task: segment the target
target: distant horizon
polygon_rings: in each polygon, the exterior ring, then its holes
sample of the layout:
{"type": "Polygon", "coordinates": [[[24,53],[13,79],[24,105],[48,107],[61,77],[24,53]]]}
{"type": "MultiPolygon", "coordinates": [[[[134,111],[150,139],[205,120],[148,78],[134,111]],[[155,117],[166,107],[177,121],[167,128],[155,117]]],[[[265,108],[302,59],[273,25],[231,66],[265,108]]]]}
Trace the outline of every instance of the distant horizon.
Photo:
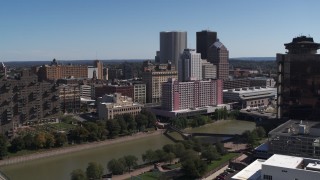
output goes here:
{"type": "Polygon", "coordinates": [[[180,1],[164,0],[139,0],[135,1],[127,0],[107,0],[84,1],[70,0],[66,1],[60,0],[51,1],[30,0],[26,1],[0,1],[0,20],[1,24],[0,33],[0,62],[23,61],[33,60],[37,61],[55,59],[153,59],[160,48],[160,31],[185,31],[188,35],[187,48],[196,49],[196,32],[208,30],[217,32],[218,39],[228,48],[230,58],[243,57],[263,57],[274,56],[278,53],[285,53],[284,44],[292,41],[294,37],[304,35],[313,37],[315,42],[320,42],[320,36],[319,32],[320,26],[318,22],[320,1],[316,0],[303,1],[297,0],[285,0],[279,1],[275,0],[263,1],[249,0],[245,1],[189,0],[180,1]]]}
{"type": "MultiPolygon", "coordinates": [[[[154,61],[154,59],[136,59],[132,58],[134,59],[69,59],[71,60],[65,59],[55,59],[59,62],[60,61],[92,61],[96,60],[105,61],[139,61],[150,60],[154,61]]],[[[1,62],[5,63],[8,62],[51,62],[54,58],[50,60],[22,60],[4,61],[0,61],[1,62]]],[[[276,57],[275,56],[272,56],[268,57],[233,57],[228,59],[243,59],[254,60],[254,58],[263,59],[263,58],[268,59],[276,59],[276,57]]]]}

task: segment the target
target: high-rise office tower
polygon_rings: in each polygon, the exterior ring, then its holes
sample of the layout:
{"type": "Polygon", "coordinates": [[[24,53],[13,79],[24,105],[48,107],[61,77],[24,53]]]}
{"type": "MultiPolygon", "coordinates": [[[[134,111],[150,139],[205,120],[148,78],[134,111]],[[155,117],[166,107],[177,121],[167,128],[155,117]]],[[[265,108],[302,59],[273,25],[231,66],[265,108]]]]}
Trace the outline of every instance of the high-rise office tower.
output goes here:
{"type": "Polygon", "coordinates": [[[320,48],[320,44],[313,41],[313,38],[304,36],[293,38],[292,42],[285,44],[285,48],[289,51],[285,54],[277,54],[278,74],[278,112],[278,118],[288,118],[302,120],[302,119],[319,120],[320,114],[320,55],[316,54],[318,49],[320,48]]]}
{"type": "Polygon", "coordinates": [[[170,32],[160,32],[160,62],[163,63],[168,63],[168,61],[171,61],[176,67],[177,69],[178,65],[178,61],[180,57],[180,56],[187,47],[187,32],[183,32],[174,31],[170,32]]]}
{"type": "Polygon", "coordinates": [[[218,40],[217,41],[213,43],[210,47],[208,55],[208,61],[212,63],[217,66],[217,78],[219,79],[228,80],[229,74],[229,52],[225,46],[218,40]]]}
{"type": "Polygon", "coordinates": [[[210,46],[215,42],[217,41],[217,33],[212,31],[204,30],[203,31],[197,32],[196,35],[196,43],[197,53],[200,53],[201,55],[201,59],[208,59],[208,54],[210,50],[210,46]]]}
{"type": "Polygon", "coordinates": [[[197,52],[193,49],[185,49],[181,56],[179,60],[178,67],[178,77],[179,81],[183,82],[191,80],[202,80],[202,61],[199,53],[195,53],[197,52]]]}

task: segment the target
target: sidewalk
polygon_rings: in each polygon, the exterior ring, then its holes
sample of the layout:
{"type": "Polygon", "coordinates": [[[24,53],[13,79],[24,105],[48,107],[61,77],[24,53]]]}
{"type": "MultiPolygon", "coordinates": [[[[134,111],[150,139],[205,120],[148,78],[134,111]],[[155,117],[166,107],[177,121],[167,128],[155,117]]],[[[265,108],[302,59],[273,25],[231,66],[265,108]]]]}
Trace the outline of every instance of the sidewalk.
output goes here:
{"type": "Polygon", "coordinates": [[[126,173],[122,175],[114,175],[112,178],[112,179],[117,180],[129,179],[129,178],[133,176],[137,176],[145,172],[147,172],[153,169],[154,167],[154,165],[151,165],[149,166],[135,170],[129,173],[126,173]]]}

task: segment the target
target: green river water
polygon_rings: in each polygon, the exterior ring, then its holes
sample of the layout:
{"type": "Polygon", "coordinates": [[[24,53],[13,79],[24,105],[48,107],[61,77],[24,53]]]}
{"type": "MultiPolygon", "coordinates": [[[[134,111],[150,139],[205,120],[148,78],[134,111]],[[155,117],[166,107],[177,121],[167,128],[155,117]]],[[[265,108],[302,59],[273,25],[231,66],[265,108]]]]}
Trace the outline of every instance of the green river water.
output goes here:
{"type": "MultiPolygon", "coordinates": [[[[161,133],[160,135],[151,136],[125,142],[114,144],[73,153],[65,154],[43,159],[34,160],[27,162],[0,167],[0,171],[4,173],[12,180],[66,180],[70,179],[70,174],[72,170],[79,168],[85,170],[89,162],[96,162],[101,163],[105,168],[109,160],[131,154],[137,156],[139,159],[139,163],[142,163],[141,156],[147,149],[160,149],[164,144],[174,143],[161,133]]],[[[212,124],[187,130],[189,132],[207,132],[222,133],[226,134],[241,133],[246,130],[252,130],[255,126],[254,122],[232,120],[222,121],[216,124],[212,124]]]]}

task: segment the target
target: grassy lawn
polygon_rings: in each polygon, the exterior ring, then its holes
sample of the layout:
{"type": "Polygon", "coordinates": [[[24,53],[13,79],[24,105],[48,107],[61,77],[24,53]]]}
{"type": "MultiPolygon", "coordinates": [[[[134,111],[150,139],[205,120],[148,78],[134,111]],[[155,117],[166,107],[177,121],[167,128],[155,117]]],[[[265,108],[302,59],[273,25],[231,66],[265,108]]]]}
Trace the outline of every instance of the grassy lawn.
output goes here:
{"type": "Polygon", "coordinates": [[[75,128],[77,126],[68,123],[60,122],[62,123],[48,124],[47,126],[59,131],[68,131],[75,128]]]}
{"type": "Polygon", "coordinates": [[[160,175],[161,177],[161,172],[147,172],[142,174],[137,177],[131,179],[150,180],[155,180],[159,179],[160,175]]]}
{"type": "Polygon", "coordinates": [[[229,153],[221,157],[221,159],[216,161],[212,161],[208,166],[207,171],[208,172],[216,168],[222,164],[229,161],[231,159],[239,155],[239,153],[229,153]]]}
{"type": "Polygon", "coordinates": [[[182,167],[181,166],[181,163],[177,163],[175,164],[171,164],[165,165],[165,168],[172,170],[178,168],[182,167]]]}

